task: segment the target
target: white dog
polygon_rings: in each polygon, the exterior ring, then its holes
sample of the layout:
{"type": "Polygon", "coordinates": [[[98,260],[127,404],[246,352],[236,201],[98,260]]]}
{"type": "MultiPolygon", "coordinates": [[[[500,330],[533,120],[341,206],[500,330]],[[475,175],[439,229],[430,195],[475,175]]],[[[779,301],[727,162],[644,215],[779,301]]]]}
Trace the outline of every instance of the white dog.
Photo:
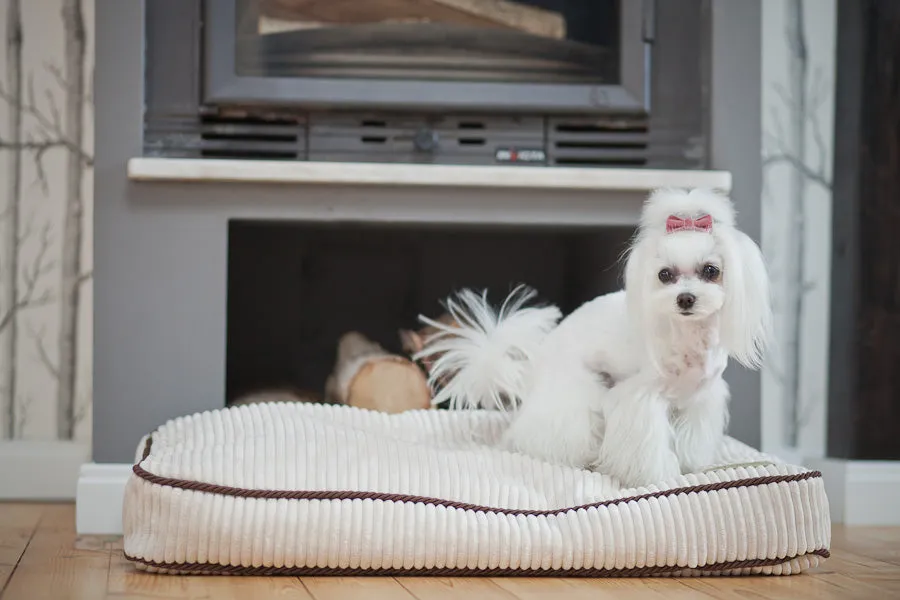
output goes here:
{"type": "Polygon", "coordinates": [[[639,228],[626,259],[625,290],[601,296],[580,307],[557,325],[562,313],[555,307],[527,307],[535,292],[518,287],[496,313],[485,297],[465,289],[446,303],[459,328],[419,317],[439,331],[418,355],[436,358],[429,378],[433,386],[442,381],[434,402],[449,400],[454,408],[516,408],[504,442],[509,448],[544,460],[579,467],[592,467],[615,476],[625,485],[638,486],[665,481],[683,472],[693,472],[713,463],[727,425],[729,389],[722,377],[729,356],[749,368],[758,368],[770,335],[772,320],[767,272],[759,247],[746,235],[735,228],[733,206],[728,198],[707,190],[661,190],[652,194],[644,206],[639,228]]]}

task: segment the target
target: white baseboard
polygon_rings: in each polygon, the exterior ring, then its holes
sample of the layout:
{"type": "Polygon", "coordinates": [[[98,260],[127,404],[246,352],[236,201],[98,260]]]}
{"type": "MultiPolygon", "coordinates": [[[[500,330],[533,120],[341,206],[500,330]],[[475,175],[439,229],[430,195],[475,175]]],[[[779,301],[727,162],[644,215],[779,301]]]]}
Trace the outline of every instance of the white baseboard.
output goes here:
{"type": "Polygon", "coordinates": [[[77,484],[76,513],[76,530],[79,535],[122,535],[122,507],[125,487],[132,470],[132,464],[108,464],[88,463],[81,466],[77,484]]]}
{"type": "Polygon", "coordinates": [[[0,442],[0,500],[71,500],[75,498],[80,466],[90,459],[90,446],[84,442],[15,440],[0,442]]]}
{"type": "Polygon", "coordinates": [[[808,467],[822,472],[830,507],[832,522],[848,525],[900,526],[900,461],[858,461],[834,459],[811,459],[804,462],[808,467]]]}

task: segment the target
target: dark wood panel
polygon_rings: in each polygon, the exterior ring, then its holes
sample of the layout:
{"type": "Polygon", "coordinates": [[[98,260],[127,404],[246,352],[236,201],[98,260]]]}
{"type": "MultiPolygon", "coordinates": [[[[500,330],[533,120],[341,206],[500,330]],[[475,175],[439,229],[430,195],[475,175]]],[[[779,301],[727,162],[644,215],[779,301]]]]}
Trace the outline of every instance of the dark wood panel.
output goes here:
{"type": "Polygon", "coordinates": [[[857,458],[900,459],[900,234],[900,95],[900,4],[894,0],[876,0],[871,2],[866,17],[867,36],[863,64],[864,71],[863,88],[864,97],[861,148],[860,237],[859,376],[857,426],[857,458]]]}
{"type": "Polygon", "coordinates": [[[837,147],[835,167],[834,261],[832,353],[832,389],[829,410],[829,455],[857,459],[900,459],[900,295],[900,113],[900,3],[893,0],[842,1],[837,110],[837,147]]]}

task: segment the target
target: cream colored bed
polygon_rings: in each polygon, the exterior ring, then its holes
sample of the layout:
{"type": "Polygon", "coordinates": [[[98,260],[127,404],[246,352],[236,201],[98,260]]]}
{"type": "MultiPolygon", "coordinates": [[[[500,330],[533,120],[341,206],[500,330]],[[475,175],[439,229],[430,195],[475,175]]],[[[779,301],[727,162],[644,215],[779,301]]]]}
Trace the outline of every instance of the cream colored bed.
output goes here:
{"type": "Polygon", "coordinates": [[[172,420],[142,440],[124,502],[124,551],[139,568],[166,573],[323,575],[393,575],[590,576],[794,574],[815,566],[828,556],[831,523],[821,473],[782,463],[728,438],[716,466],[647,488],[623,489],[610,477],[597,473],[559,467],[495,448],[506,418],[498,413],[431,410],[390,415],[342,406],[272,403],[218,410],[172,420]]]}

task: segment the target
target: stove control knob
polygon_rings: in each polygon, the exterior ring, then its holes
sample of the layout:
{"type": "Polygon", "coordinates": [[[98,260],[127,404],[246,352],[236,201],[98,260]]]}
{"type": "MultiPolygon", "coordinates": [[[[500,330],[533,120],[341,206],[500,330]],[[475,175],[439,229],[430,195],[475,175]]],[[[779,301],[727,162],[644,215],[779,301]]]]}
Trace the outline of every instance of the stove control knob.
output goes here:
{"type": "Polygon", "coordinates": [[[420,128],[415,134],[413,138],[413,144],[416,149],[421,152],[432,152],[436,150],[440,142],[440,138],[437,132],[429,128],[420,128]]]}

